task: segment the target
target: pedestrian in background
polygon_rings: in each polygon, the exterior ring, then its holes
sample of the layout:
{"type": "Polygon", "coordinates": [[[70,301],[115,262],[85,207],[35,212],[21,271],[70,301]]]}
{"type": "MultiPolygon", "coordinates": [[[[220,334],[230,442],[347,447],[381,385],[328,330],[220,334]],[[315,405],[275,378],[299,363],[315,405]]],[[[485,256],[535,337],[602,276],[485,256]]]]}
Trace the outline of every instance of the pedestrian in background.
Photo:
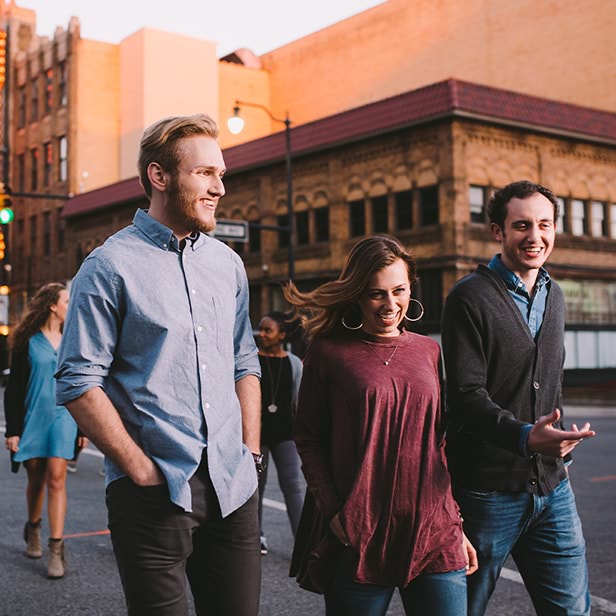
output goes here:
{"type": "Polygon", "coordinates": [[[501,245],[501,252],[457,283],[448,296],[443,313],[442,336],[447,377],[448,423],[447,453],[455,495],[464,516],[464,529],[478,551],[479,572],[468,581],[469,615],[483,616],[507,557],[512,554],[538,614],[545,616],[563,614],[580,616],[591,613],[584,537],[566,467],[573,449],[584,439],[594,436],[589,424],[565,432],[562,420],[562,382],[564,359],[565,303],[561,289],[544,268],[554,246],[559,205],[556,196],[548,188],[528,181],[516,181],[495,192],[487,206],[492,235],[501,245]]]}
{"type": "Polygon", "coordinates": [[[24,538],[27,544],[26,555],[31,558],[42,557],[41,532],[41,517],[47,488],[47,510],[50,528],[48,578],[62,578],[65,572],[65,553],[63,537],[67,501],[66,488],[67,464],[75,455],[76,450],[86,445],[86,439],[78,434],[77,425],[65,407],[56,404],[56,384],[53,376],[56,370],[58,352],[70,294],[63,284],[50,283],[43,286],[33,298],[25,315],[13,330],[10,341],[12,353],[10,377],[5,391],[6,447],[11,453],[14,473],[19,467],[19,462],[24,464],[28,478],[26,494],[28,518],[24,528],[24,538]]]}
{"type": "Polygon", "coordinates": [[[281,490],[283,494],[292,531],[295,537],[304,499],[305,486],[301,470],[301,464],[293,437],[293,422],[296,412],[298,395],[302,372],[302,362],[298,357],[284,349],[290,325],[285,314],[278,311],[272,311],[262,318],[259,324],[257,340],[262,376],[261,381],[262,417],[261,430],[261,451],[264,457],[264,470],[259,476],[259,519],[261,531],[261,552],[264,556],[269,551],[263,525],[263,497],[266,485],[270,454],[275,464],[281,490]]]}
{"type": "Polygon", "coordinates": [[[58,397],[105,456],[106,495],[111,539],[130,615],[175,615],[188,613],[187,576],[198,613],[225,616],[257,616],[259,605],[261,557],[259,547],[257,472],[262,462],[260,451],[260,367],[248,312],[248,282],[241,259],[225,244],[206,234],[215,228],[215,211],[224,192],[224,160],[217,142],[218,126],[208,115],[163,118],[146,129],[140,143],[139,176],[150,203],[149,211],[137,210],[132,224],[115,234],[86,258],[72,284],[72,295],[57,373],[58,397]]]}
{"type": "Polygon", "coordinates": [[[404,330],[416,275],[415,261],[393,236],[371,236],[360,241],[352,249],[338,279],[305,294],[290,283],[284,295],[303,317],[310,344],[306,357],[295,426],[295,437],[308,487],[290,571],[306,589],[324,593],[328,616],[384,615],[397,586],[407,614],[437,614],[441,616],[464,616],[466,612],[466,576],[476,569],[475,553],[464,537],[458,508],[453,498],[445,460],[441,392],[441,358],[438,344],[429,338],[404,330]]]}

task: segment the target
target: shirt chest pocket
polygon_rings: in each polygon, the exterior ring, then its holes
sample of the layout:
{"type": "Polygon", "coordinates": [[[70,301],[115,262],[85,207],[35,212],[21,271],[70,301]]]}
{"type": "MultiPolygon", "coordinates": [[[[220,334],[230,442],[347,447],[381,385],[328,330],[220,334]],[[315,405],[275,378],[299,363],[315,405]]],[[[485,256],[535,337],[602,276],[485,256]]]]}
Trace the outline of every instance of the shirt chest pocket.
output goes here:
{"type": "Polygon", "coordinates": [[[222,353],[228,353],[233,357],[234,351],[234,339],[235,307],[235,298],[217,297],[212,298],[214,308],[215,320],[214,324],[217,348],[222,353]]]}

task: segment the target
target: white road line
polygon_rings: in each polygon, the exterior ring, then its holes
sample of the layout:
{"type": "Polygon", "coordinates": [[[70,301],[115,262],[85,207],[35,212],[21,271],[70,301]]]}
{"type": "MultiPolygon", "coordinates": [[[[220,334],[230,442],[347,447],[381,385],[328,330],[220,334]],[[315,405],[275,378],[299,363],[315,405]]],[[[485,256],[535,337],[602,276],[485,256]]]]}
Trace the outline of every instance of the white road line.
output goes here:
{"type": "Polygon", "coordinates": [[[263,500],[263,504],[271,508],[276,509],[280,511],[286,511],[287,509],[285,505],[285,504],[275,500],[264,497],[263,500]]]}
{"type": "Polygon", "coordinates": [[[87,447],[84,449],[82,449],[81,454],[84,454],[92,456],[99,458],[104,458],[104,454],[102,454],[99,450],[87,447]]]}
{"type": "MultiPolygon", "coordinates": [[[[591,595],[591,604],[592,608],[597,609],[610,614],[616,614],[616,603],[610,601],[602,598],[591,595]]],[[[500,577],[516,583],[523,584],[522,576],[516,571],[505,568],[503,568],[500,577]]]]}

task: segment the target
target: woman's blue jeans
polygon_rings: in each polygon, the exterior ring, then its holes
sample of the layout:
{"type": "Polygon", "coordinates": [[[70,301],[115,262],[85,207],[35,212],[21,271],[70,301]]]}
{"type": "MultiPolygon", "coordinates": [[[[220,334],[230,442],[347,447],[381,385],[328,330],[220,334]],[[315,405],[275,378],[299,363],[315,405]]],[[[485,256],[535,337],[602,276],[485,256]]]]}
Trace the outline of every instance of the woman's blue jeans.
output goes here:
{"type": "Polygon", "coordinates": [[[478,552],[479,570],[468,578],[469,616],[483,616],[503,566],[509,555],[513,557],[537,612],[543,616],[584,616],[590,613],[590,596],[588,590],[588,574],[585,553],[585,543],[573,493],[568,479],[564,479],[552,493],[542,496],[521,492],[480,492],[454,487],[454,495],[464,516],[464,531],[478,552]]]}
{"type": "MultiPolygon", "coordinates": [[[[356,557],[350,547],[342,554],[337,565],[332,584],[325,594],[326,612],[327,616],[384,616],[392,599],[395,587],[359,583],[352,580],[356,557]]],[[[406,615],[425,616],[466,616],[467,612],[466,577],[465,570],[446,573],[423,574],[412,580],[408,586],[399,589],[406,615]]]]}

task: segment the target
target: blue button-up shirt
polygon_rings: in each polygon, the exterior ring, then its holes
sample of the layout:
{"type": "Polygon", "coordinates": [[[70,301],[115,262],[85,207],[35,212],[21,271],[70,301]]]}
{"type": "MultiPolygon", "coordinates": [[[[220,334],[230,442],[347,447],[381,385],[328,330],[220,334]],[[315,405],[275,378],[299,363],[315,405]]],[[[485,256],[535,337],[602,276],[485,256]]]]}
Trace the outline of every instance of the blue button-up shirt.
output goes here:
{"type": "Polygon", "coordinates": [[[505,283],[510,294],[528,326],[533,339],[537,336],[543,320],[549,287],[550,277],[548,273],[544,268],[540,268],[533,293],[531,297],[522,279],[503,264],[500,254],[496,254],[489,263],[488,267],[497,273],[505,283]]]}
{"type": "MultiPolygon", "coordinates": [[[[156,462],[167,480],[171,500],[188,512],[192,510],[189,480],[197,468],[207,441],[209,471],[224,517],[242,505],[254,492],[258,483],[250,450],[242,442],[242,415],[234,383],[250,374],[260,377],[260,367],[248,314],[248,284],[242,261],[232,250],[218,240],[199,234],[181,244],[169,229],[139,209],[132,225],[118,232],[87,257],[73,283],[56,376],[58,403],[63,405],[95,387],[103,387],[133,439],[156,462]]],[[[123,471],[107,458],[105,465],[107,484],[123,476],[123,471]]]]}
{"type": "MultiPolygon", "coordinates": [[[[544,268],[540,268],[537,278],[533,295],[529,294],[525,284],[520,277],[506,267],[502,262],[501,255],[497,254],[489,262],[488,267],[498,274],[504,282],[511,297],[521,313],[528,326],[534,340],[537,336],[543,321],[549,288],[550,276],[544,268]]],[[[523,427],[519,442],[519,449],[524,456],[528,455],[527,444],[532,425],[523,427]]]]}

